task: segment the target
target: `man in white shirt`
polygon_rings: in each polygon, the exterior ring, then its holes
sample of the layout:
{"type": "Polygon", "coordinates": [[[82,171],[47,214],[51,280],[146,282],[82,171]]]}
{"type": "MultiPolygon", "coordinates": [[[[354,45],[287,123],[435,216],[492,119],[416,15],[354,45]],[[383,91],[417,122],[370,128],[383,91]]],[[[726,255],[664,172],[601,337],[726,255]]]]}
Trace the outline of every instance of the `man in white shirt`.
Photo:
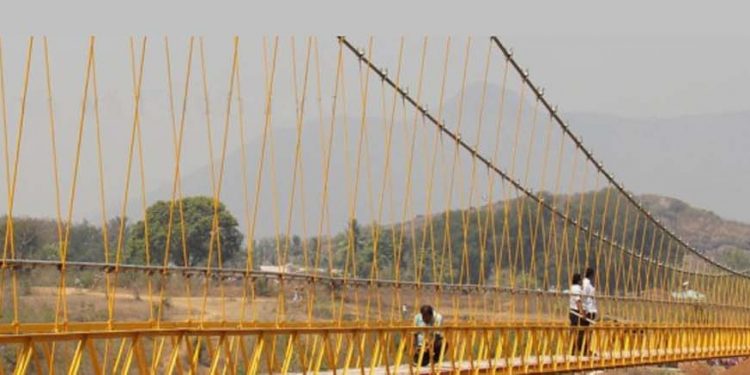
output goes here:
{"type": "Polygon", "coordinates": [[[584,331],[580,328],[585,320],[585,313],[581,296],[582,292],[581,282],[582,284],[581,274],[575,273],[572,278],[572,283],[569,292],[569,316],[571,324],[576,340],[571,351],[573,355],[578,355],[581,351],[583,347],[584,335],[584,331]]]}
{"type": "Polygon", "coordinates": [[[595,321],[598,315],[598,311],[595,296],[595,287],[593,283],[595,272],[593,268],[587,268],[584,277],[582,286],[583,302],[583,307],[585,311],[586,317],[588,321],[595,321]]]}
{"type": "MultiPolygon", "coordinates": [[[[422,367],[427,365],[431,362],[436,363],[440,361],[442,352],[446,350],[447,345],[443,345],[443,335],[439,330],[427,332],[428,340],[425,340],[425,333],[420,331],[416,333],[416,350],[414,356],[414,363],[421,363],[422,367]],[[421,354],[421,361],[419,360],[421,354]]],[[[414,318],[414,325],[417,327],[440,327],[442,324],[442,315],[434,311],[431,305],[423,305],[420,309],[420,313],[416,314],[414,318]]]]}
{"type": "MultiPolygon", "coordinates": [[[[583,302],[583,307],[585,311],[585,318],[582,322],[582,326],[588,326],[595,322],[598,317],[598,311],[596,302],[594,281],[595,273],[593,268],[590,267],[585,270],[582,288],[583,302]]],[[[587,332],[584,342],[583,349],[583,353],[588,354],[590,351],[590,345],[592,340],[591,336],[591,332],[587,332]]]]}

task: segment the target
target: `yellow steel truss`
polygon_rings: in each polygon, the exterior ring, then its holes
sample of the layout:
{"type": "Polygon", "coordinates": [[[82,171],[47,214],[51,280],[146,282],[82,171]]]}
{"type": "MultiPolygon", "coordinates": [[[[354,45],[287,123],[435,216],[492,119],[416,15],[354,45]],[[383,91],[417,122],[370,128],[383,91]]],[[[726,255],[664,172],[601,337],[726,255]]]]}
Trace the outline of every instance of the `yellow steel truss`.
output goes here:
{"type": "Polygon", "coordinates": [[[412,43],[400,37],[389,62],[370,37],[362,50],[343,36],[325,43],[309,36],[300,47],[297,39],[264,38],[259,42],[257,70],[242,78],[239,71],[249,66],[237,37],[232,39],[225,95],[217,107],[208,83],[212,81],[203,38],[190,37],[184,47],[184,80],[175,79],[169,38],[163,41],[167,106],[161,109],[166,120],[156,122],[145,108],[154,80],[147,67],[162,50],[147,38],[130,40],[127,90],[132,96],[132,112],[126,119],[124,177],[115,183],[123,192],[114,222],[108,218],[109,177],[121,169],[105,167],[105,158],[118,143],[107,138],[111,117],[100,103],[96,37],[88,38],[80,104],[68,117],[76,124],[69,133],[70,169],[60,168],[66,152],[52,83],[54,70],[46,37],[42,44],[44,86],[49,127],[55,220],[54,249],[43,259],[25,247],[29,239],[18,218],[23,193],[34,189],[19,176],[40,169],[26,166],[25,134],[40,127],[28,115],[33,91],[34,52],[39,43],[32,36],[26,45],[21,74],[6,76],[4,47],[0,39],[0,93],[6,199],[0,279],[0,373],[208,373],[215,374],[294,373],[487,373],[496,374],[564,372],[750,355],[750,279],[705,256],[663,225],[595,159],[499,39],[431,42],[429,37],[412,43]],[[205,179],[210,203],[207,255],[199,262],[193,262],[185,200],[185,144],[197,122],[205,123],[198,136],[208,154],[205,179]],[[88,142],[96,156],[94,171],[100,214],[101,256],[89,262],[76,258],[73,228],[80,196],[88,142]],[[568,325],[568,281],[587,267],[594,268],[600,319],[586,328],[568,325]],[[420,330],[411,321],[421,304],[432,304],[445,318],[439,360],[420,367],[426,349],[416,347],[414,337],[420,330]],[[244,247],[236,259],[228,259],[222,199],[227,186],[241,186],[244,247]],[[158,171],[169,187],[165,228],[149,213],[149,156],[173,161],[174,168],[158,171]],[[21,94],[16,113],[9,107],[5,82],[16,77],[21,94]],[[167,123],[161,147],[148,148],[149,130],[167,123]],[[592,352],[572,353],[579,333],[592,352]],[[242,95],[242,82],[258,87],[252,101],[242,95]],[[276,132],[285,123],[293,139],[284,143],[276,132]],[[257,136],[257,149],[248,148],[248,133],[257,136]],[[129,237],[136,228],[143,234],[136,246],[129,237]],[[230,144],[239,149],[239,160],[230,160],[230,144]],[[239,166],[239,175],[226,175],[231,163],[239,166]],[[189,104],[199,98],[198,116],[189,104]],[[223,108],[218,119],[210,109],[223,108]],[[274,230],[259,233],[262,224],[274,230]]]}

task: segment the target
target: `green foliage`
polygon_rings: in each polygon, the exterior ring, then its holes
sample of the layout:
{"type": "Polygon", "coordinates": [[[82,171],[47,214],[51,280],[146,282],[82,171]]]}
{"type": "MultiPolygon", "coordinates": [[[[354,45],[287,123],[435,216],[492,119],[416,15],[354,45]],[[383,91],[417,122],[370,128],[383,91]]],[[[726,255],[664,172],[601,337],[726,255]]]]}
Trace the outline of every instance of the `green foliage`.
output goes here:
{"type": "MultiPolygon", "coordinates": [[[[57,222],[51,219],[20,217],[13,219],[13,243],[9,237],[5,248],[9,257],[14,247],[16,259],[25,259],[56,260],[60,258],[61,238],[68,237],[67,252],[67,261],[101,262],[105,261],[104,252],[104,237],[102,228],[85,221],[71,224],[61,223],[59,229],[57,222]]],[[[115,242],[118,219],[113,219],[108,226],[108,246],[112,255],[116,246],[115,242]]],[[[6,239],[5,233],[8,227],[7,217],[1,217],[0,222],[0,237],[6,239]]]]}
{"type": "Polygon", "coordinates": [[[148,229],[147,233],[144,221],[139,221],[131,227],[128,236],[128,262],[133,263],[146,263],[146,235],[148,235],[148,242],[150,253],[150,263],[155,264],[162,264],[165,250],[169,241],[169,258],[172,263],[179,264],[186,262],[191,266],[202,264],[208,261],[211,254],[211,262],[216,262],[220,247],[222,259],[231,259],[241,248],[243,236],[238,228],[238,222],[221,202],[216,208],[218,215],[218,236],[212,236],[212,232],[214,216],[214,204],[212,198],[199,196],[184,198],[182,202],[184,221],[184,236],[188,259],[184,259],[182,239],[183,235],[178,206],[179,202],[175,203],[170,216],[170,202],[160,201],[153,204],[147,209],[148,229]]]}
{"type": "Polygon", "coordinates": [[[715,258],[718,262],[722,264],[728,265],[734,269],[740,271],[745,271],[750,270],[750,252],[748,251],[736,248],[731,248],[718,252],[715,258]]]}
{"type": "MultiPolygon", "coordinates": [[[[571,274],[589,266],[597,268],[600,281],[616,279],[615,261],[636,262],[632,256],[598,240],[589,233],[602,233],[636,253],[677,266],[681,266],[683,254],[663,251],[662,236],[650,225],[635,225],[632,210],[626,226],[623,198],[620,192],[611,188],[582,194],[554,196],[543,192],[538,196],[545,202],[553,204],[581,224],[575,225],[565,221],[532,199],[522,197],[497,202],[489,206],[444,212],[402,223],[386,226],[375,223],[365,226],[353,218],[341,232],[330,239],[310,239],[325,244],[332,243],[332,262],[334,267],[353,277],[389,279],[395,277],[398,269],[400,280],[416,280],[460,284],[497,283],[501,285],[537,289],[565,289],[571,274]],[[580,269],[568,269],[568,264],[575,264],[580,269]]],[[[326,260],[320,264],[327,264],[327,250],[320,253],[326,260]]],[[[276,259],[261,254],[260,259],[276,259]]],[[[616,288],[613,282],[608,284],[610,288],[616,288]]],[[[639,272],[647,272],[644,266],[639,272]]]]}
{"type": "MultiPolygon", "coordinates": [[[[302,272],[313,272],[303,266],[326,269],[330,266],[348,277],[388,279],[459,284],[486,284],[537,289],[565,289],[572,273],[582,271],[585,266],[595,266],[601,288],[608,286],[611,292],[634,287],[619,284],[623,270],[633,273],[630,278],[640,289],[626,292],[641,292],[651,287],[645,284],[648,262],[598,240],[589,233],[602,233],[636,254],[678,267],[692,260],[683,258],[684,252],[672,250],[669,239],[636,214],[618,190],[602,189],[581,194],[557,195],[542,193],[537,197],[579,223],[575,225],[549,211],[533,199],[521,197],[495,202],[491,205],[437,213],[401,223],[361,223],[354,217],[336,235],[304,238],[293,234],[282,234],[272,237],[252,239],[254,266],[292,263],[302,272]]],[[[124,228],[122,262],[140,264],[146,262],[146,234],[151,264],[162,264],[166,248],[170,263],[183,265],[183,229],[176,204],[170,221],[170,202],[157,202],[147,209],[148,234],[143,220],[135,223],[112,218],[104,228],[85,221],[68,225],[51,219],[13,218],[15,257],[23,259],[59,259],[60,235],[68,237],[68,261],[105,262],[105,247],[109,250],[107,257],[112,263],[120,238],[120,229],[124,228]]],[[[212,253],[211,265],[217,264],[219,244],[225,267],[244,268],[247,260],[237,222],[222,203],[218,205],[218,241],[211,241],[214,213],[213,199],[206,197],[188,197],[181,202],[184,215],[184,236],[188,266],[207,264],[212,253]]],[[[750,269],[750,254],[740,249],[729,249],[718,253],[718,261],[740,270],[750,269]]],[[[94,286],[97,282],[84,274],[79,281],[85,286],[94,286]]],[[[274,287],[258,283],[258,294],[269,293],[274,287]]],[[[133,283],[136,276],[127,273],[120,276],[123,283],[133,283]]],[[[5,239],[6,219],[0,218],[0,236],[5,239]]],[[[4,250],[10,256],[10,236],[4,250]]],[[[677,205],[674,209],[679,214],[685,207],[677,205]]],[[[661,217],[671,213],[660,212],[661,217]]]]}

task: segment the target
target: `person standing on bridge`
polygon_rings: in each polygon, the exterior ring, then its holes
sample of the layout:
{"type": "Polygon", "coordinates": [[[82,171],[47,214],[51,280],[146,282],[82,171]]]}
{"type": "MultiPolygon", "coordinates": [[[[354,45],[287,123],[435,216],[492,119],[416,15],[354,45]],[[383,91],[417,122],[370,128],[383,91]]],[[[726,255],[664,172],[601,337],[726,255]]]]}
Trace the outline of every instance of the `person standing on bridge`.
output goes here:
{"type": "Polygon", "coordinates": [[[598,312],[595,294],[596,293],[594,283],[595,270],[590,267],[586,269],[582,285],[582,293],[584,297],[584,306],[587,323],[588,326],[590,322],[594,322],[598,317],[598,312]]]}
{"type": "Polygon", "coordinates": [[[579,354],[583,350],[584,332],[580,327],[584,324],[581,323],[585,320],[585,313],[581,296],[582,292],[582,279],[580,273],[575,273],[572,278],[572,284],[569,291],[569,316],[575,339],[574,345],[572,349],[572,354],[575,355],[579,354]]]}
{"type": "MultiPolygon", "coordinates": [[[[441,361],[441,354],[445,349],[443,343],[443,335],[439,330],[427,332],[428,339],[425,341],[425,332],[416,332],[416,350],[414,356],[414,363],[422,366],[426,366],[431,362],[436,363],[441,361]]],[[[442,324],[442,315],[434,311],[433,307],[429,305],[422,305],[419,313],[414,316],[414,325],[417,327],[440,327],[442,324]]]]}
{"type": "MultiPolygon", "coordinates": [[[[583,307],[585,311],[585,317],[582,322],[582,326],[589,326],[595,323],[598,317],[598,312],[595,294],[596,292],[594,282],[595,272],[593,268],[588,267],[585,271],[582,287],[583,303],[583,307]]],[[[589,354],[592,339],[591,336],[591,332],[587,332],[586,337],[584,341],[583,352],[589,354]]]]}

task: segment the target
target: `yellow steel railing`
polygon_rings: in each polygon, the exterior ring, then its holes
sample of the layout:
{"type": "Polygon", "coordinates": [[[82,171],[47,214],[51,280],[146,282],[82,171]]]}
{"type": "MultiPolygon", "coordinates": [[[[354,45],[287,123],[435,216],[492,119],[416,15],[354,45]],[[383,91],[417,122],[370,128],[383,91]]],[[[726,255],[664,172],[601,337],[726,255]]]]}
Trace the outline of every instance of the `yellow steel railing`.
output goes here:
{"type": "Polygon", "coordinates": [[[3,348],[15,348],[16,356],[3,355],[6,367],[11,363],[17,373],[45,373],[51,369],[88,373],[223,373],[235,374],[278,373],[415,373],[536,373],[587,370],[750,355],[750,327],[733,328],[702,326],[651,326],[643,325],[611,326],[599,325],[585,329],[586,339],[590,341],[591,354],[572,354],[576,330],[563,324],[529,324],[457,325],[449,323],[441,329],[444,339],[441,359],[419,366],[426,351],[415,347],[414,334],[425,330],[407,326],[383,326],[359,323],[340,327],[325,325],[275,327],[245,326],[235,321],[203,326],[187,323],[177,323],[158,329],[131,323],[110,330],[73,333],[31,333],[0,337],[3,348]]]}

